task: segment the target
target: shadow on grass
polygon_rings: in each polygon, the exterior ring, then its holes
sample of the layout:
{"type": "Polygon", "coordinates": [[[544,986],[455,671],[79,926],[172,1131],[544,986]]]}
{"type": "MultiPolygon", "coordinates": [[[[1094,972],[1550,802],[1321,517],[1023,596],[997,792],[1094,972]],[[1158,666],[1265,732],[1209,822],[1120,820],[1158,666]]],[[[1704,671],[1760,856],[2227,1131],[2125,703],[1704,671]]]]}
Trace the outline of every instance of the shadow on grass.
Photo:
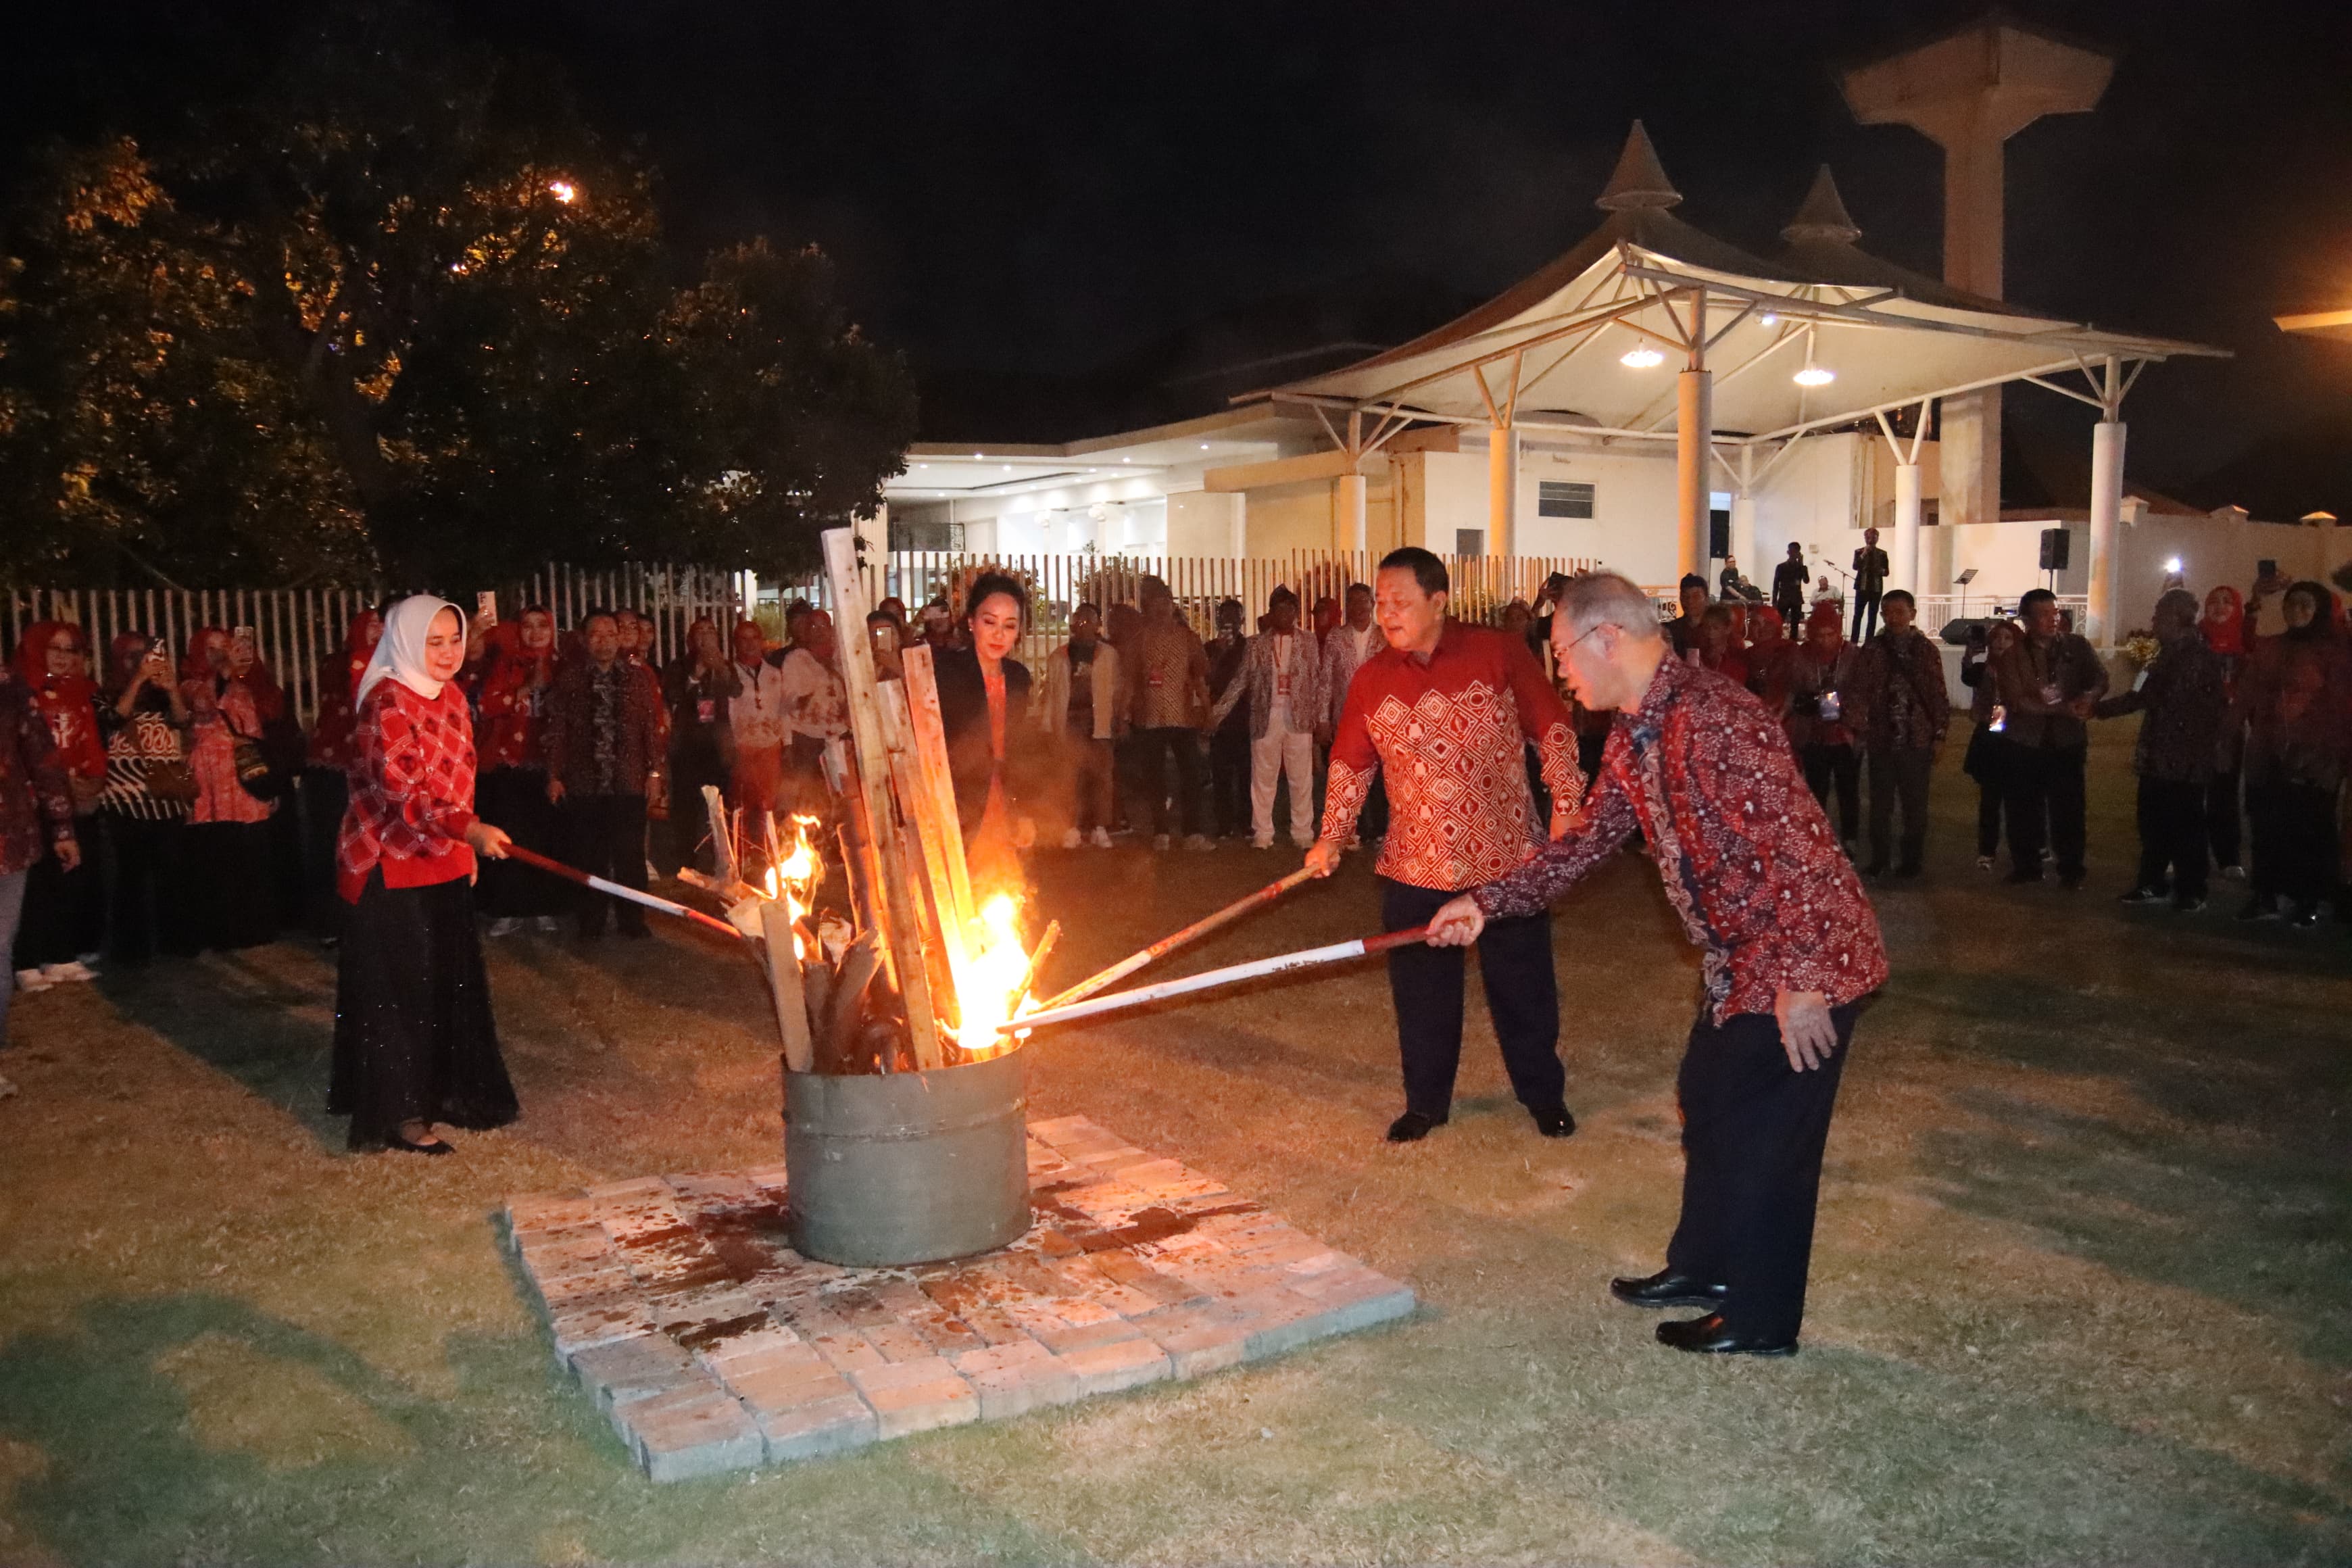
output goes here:
{"type": "Polygon", "coordinates": [[[341,1154],[345,1149],[345,1123],[324,1110],[332,1044],[335,977],[331,956],[322,965],[306,948],[286,943],[194,960],[170,960],[139,969],[108,968],[97,986],[123,1018],[153,1032],[179,1049],[227,1075],[303,1125],[328,1152],[341,1154]]]}

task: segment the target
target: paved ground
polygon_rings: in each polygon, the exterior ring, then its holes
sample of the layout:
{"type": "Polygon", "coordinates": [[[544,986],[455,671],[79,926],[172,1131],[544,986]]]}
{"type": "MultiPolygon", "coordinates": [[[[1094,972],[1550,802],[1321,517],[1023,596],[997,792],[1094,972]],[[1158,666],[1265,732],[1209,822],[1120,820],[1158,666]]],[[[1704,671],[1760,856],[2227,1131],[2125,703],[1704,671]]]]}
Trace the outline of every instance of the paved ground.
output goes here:
{"type": "MultiPolygon", "coordinates": [[[[1672,1076],[1696,978],[1648,867],[1627,857],[1562,906],[1557,932],[1576,1138],[1540,1141],[1510,1100],[1476,1007],[1454,1124],[1410,1149],[1378,1142],[1398,1098],[1386,990],[1377,969],[1316,978],[1036,1042],[1036,1117],[1083,1116],[1255,1197],[1418,1295],[1411,1319],[1265,1363],[746,1475],[657,1486],[639,1475],[607,1420],[560,1373],[496,1220],[508,1196],[667,1172],[756,1168],[776,1158],[774,1049],[756,973],[687,934],[592,952],[534,937],[496,949],[492,986],[527,1119],[442,1161],[347,1157],[322,1108],[331,968],[295,944],[26,998],[5,1069],[26,1088],[0,1119],[0,1562],[711,1561],[2339,1563],[2352,1558],[2351,942],[2115,907],[2131,851],[2124,727],[2103,732],[2095,777],[2094,885],[2080,894],[1997,889],[1964,852],[1965,784],[1946,772],[1928,881],[1880,897],[1896,974],[1864,1020],[1832,1137],[1804,1354],[1787,1363],[1695,1364],[1650,1342],[1651,1320],[1606,1300],[1610,1273],[1654,1267],[1677,1194],[1672,1076]]],[[[1275,875],[1281,856],[1046,855],[1039,871],[1075,975],[1275,875]]],[[[1202,950],[1200,966],[1366,930],[1373,889],[1360,867],[1202,950]]]]}

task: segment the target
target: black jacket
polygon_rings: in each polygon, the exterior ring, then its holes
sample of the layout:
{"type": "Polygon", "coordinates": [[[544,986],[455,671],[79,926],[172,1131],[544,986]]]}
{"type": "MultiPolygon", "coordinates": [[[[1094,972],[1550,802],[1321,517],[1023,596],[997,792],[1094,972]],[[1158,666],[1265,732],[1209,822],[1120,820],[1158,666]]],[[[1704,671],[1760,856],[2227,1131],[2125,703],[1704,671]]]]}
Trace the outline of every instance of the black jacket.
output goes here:
{"type": "MultiPolygon", "coordinates": [[[[961,829],[967,837],[977,828],[985,806],[994,765],[984,684],[976,655],[968,649],[948,649],[934,654],[934,668],[961,829]]],[[[1033,681],[1027,668],[1009,658],[1003,662],[1006,690],[1004,789],[1009,804],[1026,797],[1029,773],[1024,758],[1035,752],[1037,741],[1027,717],[1033,681]]]]}

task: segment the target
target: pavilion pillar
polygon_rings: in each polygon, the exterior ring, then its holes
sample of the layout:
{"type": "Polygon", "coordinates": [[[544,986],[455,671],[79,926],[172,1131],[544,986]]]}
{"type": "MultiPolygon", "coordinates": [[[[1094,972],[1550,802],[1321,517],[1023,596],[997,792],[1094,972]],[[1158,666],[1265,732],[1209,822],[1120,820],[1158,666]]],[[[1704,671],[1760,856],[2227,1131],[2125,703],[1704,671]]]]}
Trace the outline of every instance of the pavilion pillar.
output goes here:
{"type": "MultiPolygon", "coordinates": [[[[1756,535],[1757,504],[1755,497],[1749,489],[1742,488],[1733,495],[1729,510],[1729,548],[1751,580],[1755,580],[1762,564],[1758,557],[1756,535]]],[[[1769,583],[1768,575],[1760,585],[1769,589],[1769,583]]]]}
{"type": "Polygon", "coordinates": [[[1486,552],[1491,554],[1507,556],[1516,552],[1516,522],[1519,458],[1519,440],[1515,426],[1500,423],[1489,428],[1489,524],[1486,552]]]}
{"type": "Polygon", "coordinates": [[[1922,477],[1920,464],[1904,461],[1895,468],[1892,551],[1890,554],[1890,587],[1900,587],[1918,595],[1924,592],[1919,571],[1922,511],[1922,477]]]}
{"type": "Polygon", "coordinates": [[[1358,471],[1340,475],[1335,481],[1335,530],[1339,548],[1361,553],[1368,550],[1367,531],[1367,478],[1358,471]]]}
{"type": "Polygon", "coordinates": [[[2116,633],[2116,595],[2119,566],[2119,526],[2123,499],[2126,425],[2110,417],[2094,426],[2089,521],[2088,613],[2084,634],[2095,646],[2110,646],[2116,633]]]}
{"type": "Polygon", "coordinates": [[[1688,368],[1678,374],[1676,458],[1679,574],[1706,575],[1709,553],[1712,410],[1712,373],[1703,368],[1688,368]]]}

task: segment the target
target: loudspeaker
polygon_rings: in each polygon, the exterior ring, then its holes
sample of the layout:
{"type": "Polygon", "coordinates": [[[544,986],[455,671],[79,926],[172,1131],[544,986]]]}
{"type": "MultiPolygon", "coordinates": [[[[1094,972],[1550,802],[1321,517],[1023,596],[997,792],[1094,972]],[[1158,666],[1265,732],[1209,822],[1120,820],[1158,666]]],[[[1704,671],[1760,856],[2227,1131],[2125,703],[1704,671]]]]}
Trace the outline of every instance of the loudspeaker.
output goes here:
{"type": "Polygon", "coordinates": [[[2069,567],[2071,532],[2063,527],[2043,529],[2040,535],[2040,568],[2044,571],[2064,571],[2069,567]]]}

